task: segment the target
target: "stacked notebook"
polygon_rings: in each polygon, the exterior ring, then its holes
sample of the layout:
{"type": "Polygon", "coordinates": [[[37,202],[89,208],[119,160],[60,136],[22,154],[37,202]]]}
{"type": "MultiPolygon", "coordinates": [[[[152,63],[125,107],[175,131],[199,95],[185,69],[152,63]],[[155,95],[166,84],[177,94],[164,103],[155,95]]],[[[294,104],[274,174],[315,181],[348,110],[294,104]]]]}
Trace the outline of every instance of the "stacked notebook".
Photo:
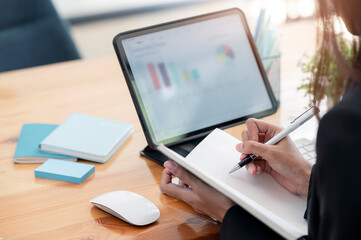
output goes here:
{"type": "Polygon", "coordinates": [[[58,125],[44,124],[24,124],[21,131],[18,142],[15,154],[14,153],[13,161],[16,163],[44,163],[47,159],[52,158],[71,161],[76,161],[77,159],[76,157],[64,155],[48,153],[40,151],[39,146],[40,142],[46,138],[52,131],[58,127],[58,125]]]}
{"type": "Polygon", "coordinates": [[[60,125],[38,124],[25,124],[22,129],[15,154],[13,159],[15,163],[40,163],[45,161],[50,158],[74,161],[78,158],[86,160],[105,163],[127,139],[133,133],[132,129],[133,125],[129,123],[99,118],[79,113],[74,113],[60,125]]]}
{"type": "Polygon", "coordinates": [[[40,150],[45,152],[59,154],[63,154],[83,159],[102,163],[106,162],[125,141],[133,133],[132,129],[133,125],[129,123],[121,122],[99,118],[79,113],[74,113],[40,143],[40,150]]]}

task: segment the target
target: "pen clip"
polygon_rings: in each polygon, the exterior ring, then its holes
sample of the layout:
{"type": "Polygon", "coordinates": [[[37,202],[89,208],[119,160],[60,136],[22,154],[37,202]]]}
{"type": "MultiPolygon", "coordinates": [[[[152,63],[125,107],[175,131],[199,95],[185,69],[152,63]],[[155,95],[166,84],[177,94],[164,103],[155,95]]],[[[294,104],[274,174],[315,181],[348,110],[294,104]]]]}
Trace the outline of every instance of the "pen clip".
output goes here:
{"type": "Polygon", "coordinates": [[[293,123],[298,119],[304,115],[308,112],[312,110],[314,110],[314,112],[315,114],[319,112],[319,109],[317,107],[313,106],[307,110],[300,115],[292,121],[290,122],[293,123]]]}

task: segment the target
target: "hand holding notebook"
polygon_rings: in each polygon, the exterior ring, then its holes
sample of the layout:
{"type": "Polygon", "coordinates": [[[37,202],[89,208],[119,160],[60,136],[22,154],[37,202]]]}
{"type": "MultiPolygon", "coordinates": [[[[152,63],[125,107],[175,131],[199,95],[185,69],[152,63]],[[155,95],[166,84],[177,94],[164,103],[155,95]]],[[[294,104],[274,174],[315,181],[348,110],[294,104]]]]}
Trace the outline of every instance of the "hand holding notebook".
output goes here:
{"type": "Polygon", "coordinates": [[[303,235],[307,234],[307,223],[303,218],[304,212],[306,208],[306,198],[291,193],[281,186],[268,174],[262,174],[255,176],[251,175],[243,168],[234,174],[228,174],[229,170],[239,161],[241,155],[234,147],[241,142],[232,136],[216,128],[209,136],[207,136],[185,159],[173,151],[161,144],[158,149],[163,153],[209,185],[217,190],[235,202],[271,228],[286,238],[297,238],[303,235]]]}

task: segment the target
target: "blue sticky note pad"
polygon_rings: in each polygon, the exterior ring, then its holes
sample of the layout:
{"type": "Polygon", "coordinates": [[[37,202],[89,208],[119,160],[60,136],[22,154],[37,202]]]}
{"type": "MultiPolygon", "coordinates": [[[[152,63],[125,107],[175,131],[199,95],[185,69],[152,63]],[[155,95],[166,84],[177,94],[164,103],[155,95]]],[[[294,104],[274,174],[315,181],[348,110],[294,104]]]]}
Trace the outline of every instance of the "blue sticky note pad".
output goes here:
{"type": "Polygon", "coordinates": [[[37,177],[65,181],[77,183],[81,183],[92,174],[95,170],[94,165],[87,164],[75,162],[64,161],[64,160],[49,159],[35,170],[35,176],[37,177]]]}

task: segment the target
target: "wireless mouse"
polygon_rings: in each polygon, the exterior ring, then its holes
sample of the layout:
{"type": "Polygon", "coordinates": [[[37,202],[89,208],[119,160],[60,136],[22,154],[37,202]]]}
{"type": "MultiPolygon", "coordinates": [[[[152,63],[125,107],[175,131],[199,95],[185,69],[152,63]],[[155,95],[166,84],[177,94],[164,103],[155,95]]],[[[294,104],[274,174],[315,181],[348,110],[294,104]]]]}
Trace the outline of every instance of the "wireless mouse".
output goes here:
{"type": "Polygon", "coordinates": [[[139,226],[143,226],[152,223],[158,219],[160,215],[160,211],[152,202],[140,195],[129,191],[113,191],[99,196],[92,199],[89,201],[97,207],[114,216],[133,225],[139,226]]]}

